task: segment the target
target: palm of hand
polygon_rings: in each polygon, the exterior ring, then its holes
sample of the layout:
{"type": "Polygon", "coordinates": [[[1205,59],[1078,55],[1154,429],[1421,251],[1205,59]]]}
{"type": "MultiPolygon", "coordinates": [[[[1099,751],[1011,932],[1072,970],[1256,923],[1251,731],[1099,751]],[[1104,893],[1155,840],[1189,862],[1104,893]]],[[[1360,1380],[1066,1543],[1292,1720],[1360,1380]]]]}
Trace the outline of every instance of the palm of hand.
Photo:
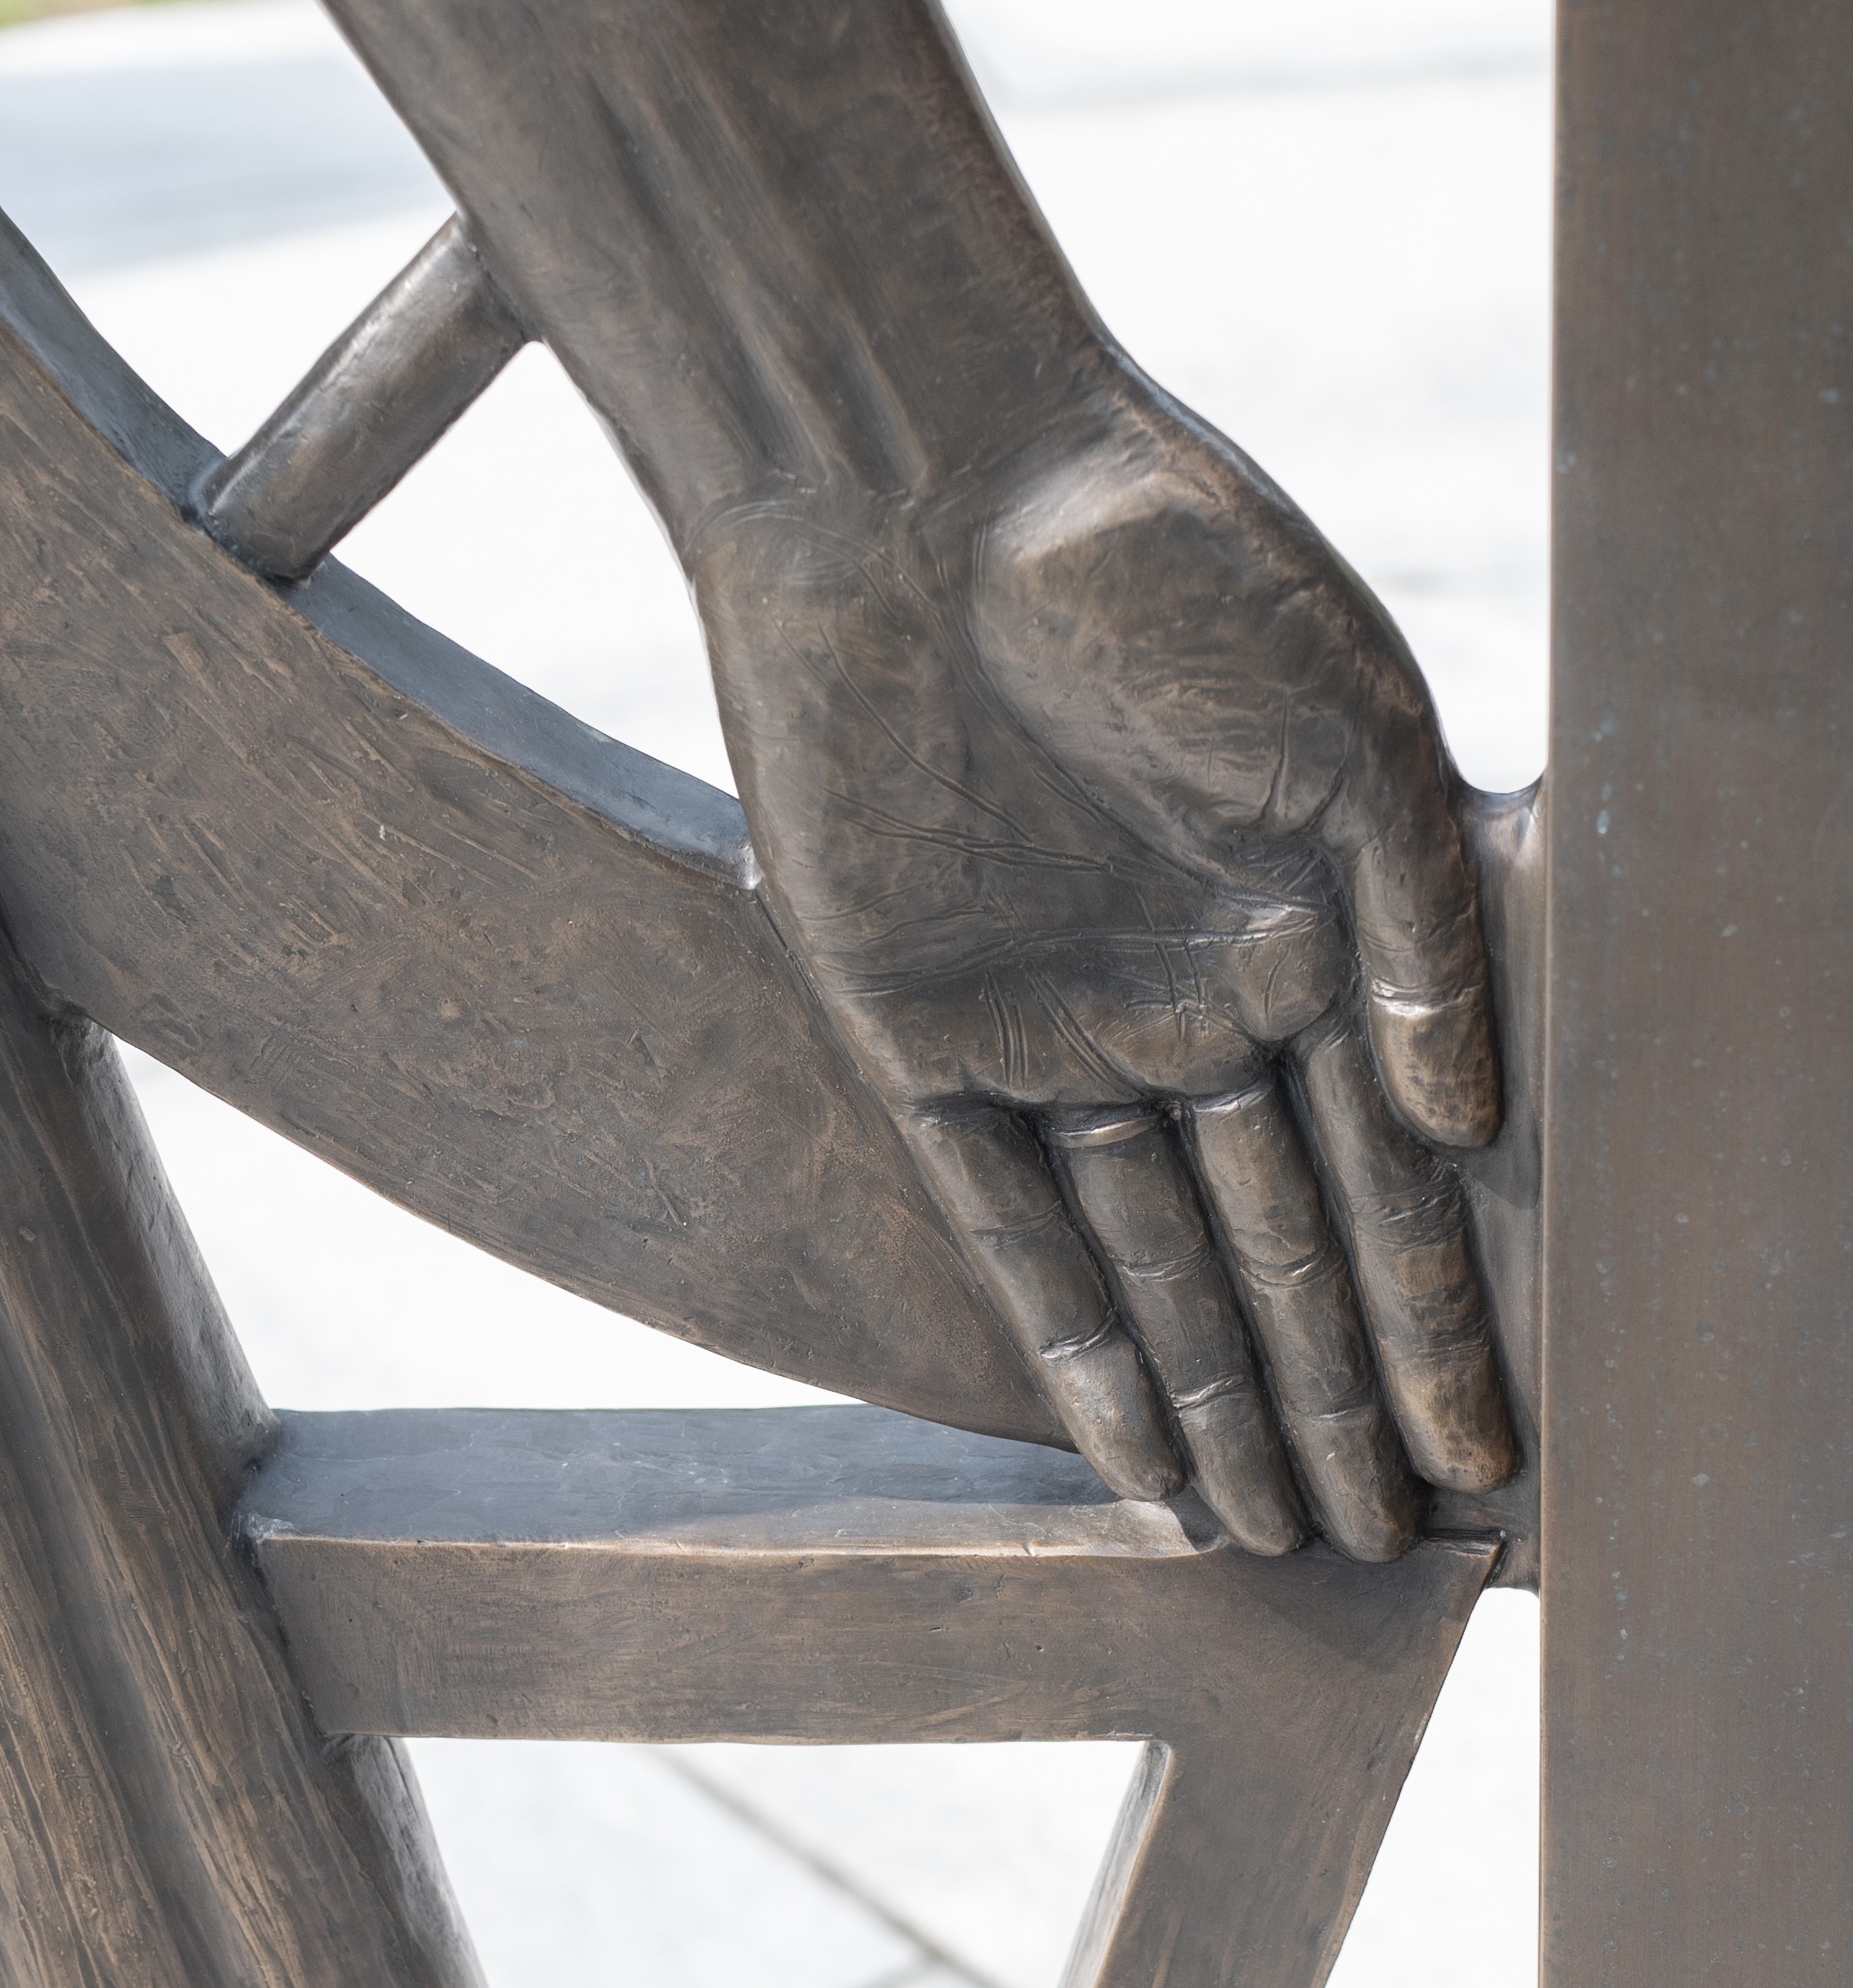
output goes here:
{"type": "Polygon", "coordinates": [[[1082,1450],[1116,1490],[1147,1498],[1177,1489],[1179,1463],[1243,1545],[1281,1552],[1306,1536],[1307,1499],[1330,1537],[1363,1558],[1401,1552],[1421,1523],[1417,1481],[1487,1489],[1514,1467],[1513,1442],[1452,1174],[1407,1128],[1456,1145],[1490,1136],[1498,1110],[1478,928],[1426,693],[1383,614],[1292,507],[1231,450],[1154,403],[1133,401],[1084,437],[1052,437],[980,520],[960,505],[840,494],[743,509],[711,523],[693,565],[741,790],[779,919],[853,1053],[884,1096],[949,1218],[1082,1450]]]}

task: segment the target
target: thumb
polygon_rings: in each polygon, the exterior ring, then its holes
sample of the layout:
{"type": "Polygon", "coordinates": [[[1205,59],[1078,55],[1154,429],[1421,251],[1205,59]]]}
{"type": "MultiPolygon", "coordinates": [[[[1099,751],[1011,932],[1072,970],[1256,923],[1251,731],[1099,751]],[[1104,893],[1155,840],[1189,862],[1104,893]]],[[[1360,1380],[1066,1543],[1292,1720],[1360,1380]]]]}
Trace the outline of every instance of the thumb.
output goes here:
{"type": "Polygon", "coordinates": [[[1345,779],[1321,823],[1321,836],[1348,885],[1359,950],[1365,972],[1367,1023],[1379,1074],[1393,1105],[1412,1129],[1434,1144],[1457,1147],[1483,1146],[1498,1131],[1502,1106],[1488,970],[1474,883],[1450,800],[1447,764],[1438,728],[1420,687],[1397,671],[1386,704],[1359,729],[1345,779]]]}

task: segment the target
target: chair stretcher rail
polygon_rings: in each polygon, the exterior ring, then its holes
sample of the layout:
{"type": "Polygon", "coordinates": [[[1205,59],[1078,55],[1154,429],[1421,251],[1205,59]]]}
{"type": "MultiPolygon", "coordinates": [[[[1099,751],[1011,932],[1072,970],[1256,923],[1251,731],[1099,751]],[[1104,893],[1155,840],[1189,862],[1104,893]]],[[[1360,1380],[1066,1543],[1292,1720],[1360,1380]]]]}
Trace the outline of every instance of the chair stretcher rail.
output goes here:
{"type": "Polygon", "coordinates": [[[1057,1451],[944,1429],[875,1408],[754,1411],[567,1413],[468,1410],[285,1415],[283,1439],[245,1498],[239,1521],[281,1615],[299,1684],[330,1731],[556,1739],[847,1742],[1147,1738],[1155,1751],[1136,1785],[1070,1982],[1130,1988],[1158,1978],[1168,1953],[1177,1981],[1313,1986],[1336,1953],[1461,1632],[1496,1553],[1485,1543],[1429,1543],[1391,1567],[1359,1566],[1319,1547],[1265,1562],[1223,1545],[1203,1508],[1118,1503],[1077,1459],[1057,1451]],[[1229,1974],[1236,1955],[1268,1971],[1229,1974]]]}

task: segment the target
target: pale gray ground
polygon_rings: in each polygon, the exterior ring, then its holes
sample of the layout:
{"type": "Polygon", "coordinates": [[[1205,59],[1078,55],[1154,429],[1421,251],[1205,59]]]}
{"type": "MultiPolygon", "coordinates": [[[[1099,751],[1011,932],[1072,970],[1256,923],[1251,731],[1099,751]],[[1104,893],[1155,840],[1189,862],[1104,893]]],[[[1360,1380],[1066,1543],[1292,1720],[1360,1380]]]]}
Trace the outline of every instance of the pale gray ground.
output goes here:
{"type": "MultiPolygon", "coordinates": [[[[951,8],[1019,162],[1107,321],[1152,372],[1253,452],[1312,512],[1401,618],[1435,685],[1456,755],[1483,786],[1522,785],[1544,753],[1549,76],[1545,0],[960,0],[951,8]]],[[[422,1742],[414,1751],[494,1988],[575,1981],[684,1988],[1052,1988],[1129,1764],[1123,1748],[651,1749],[422,1742]]],[[[0,35],[0,201],[35,238],[105,333],[186,416],[222,445],[235,444],[447,211],[429,173],[338,42],[305,0],[222,0],[60,22],[0,35]]],[[[286,1406],[743,1404],[818,1398],[601,1313],[426,1229],[139,1057],[132,1063],[158,1139],[267,1392],[286,1406]]],[[[723,784],[729,779],[692,620],[676,569],[614,458],[549,358],[530,350],[341,555],[412,609],[605,729],[723,784]]],[[[1334,1981],[1340,1988],[1514,1988],[1534,1978],[1536,1616],[1526,1597],[1498,1595],[1476,1617],[1334,1981]]]]}

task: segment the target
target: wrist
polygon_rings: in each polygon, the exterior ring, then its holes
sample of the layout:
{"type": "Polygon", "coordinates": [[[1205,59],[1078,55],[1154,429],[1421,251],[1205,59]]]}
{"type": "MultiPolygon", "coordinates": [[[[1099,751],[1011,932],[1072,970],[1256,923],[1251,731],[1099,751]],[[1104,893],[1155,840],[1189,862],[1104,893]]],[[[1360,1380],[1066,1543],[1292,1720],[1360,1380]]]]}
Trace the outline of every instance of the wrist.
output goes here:
{"type": "Polygon", "coordinates": [[[458,197],[489,264],[613,432],[679,547],[717,505],[850,479],[874,493],[933,485],[1035,423],[1098,341],[1092,317],[1004,153],[936,11],[922,0],[789,0],[778,9],[715,7],[693,0],[551,0],[547,8],[485,8],[466,0],[332,0],[333,10],[458,197]]]}

